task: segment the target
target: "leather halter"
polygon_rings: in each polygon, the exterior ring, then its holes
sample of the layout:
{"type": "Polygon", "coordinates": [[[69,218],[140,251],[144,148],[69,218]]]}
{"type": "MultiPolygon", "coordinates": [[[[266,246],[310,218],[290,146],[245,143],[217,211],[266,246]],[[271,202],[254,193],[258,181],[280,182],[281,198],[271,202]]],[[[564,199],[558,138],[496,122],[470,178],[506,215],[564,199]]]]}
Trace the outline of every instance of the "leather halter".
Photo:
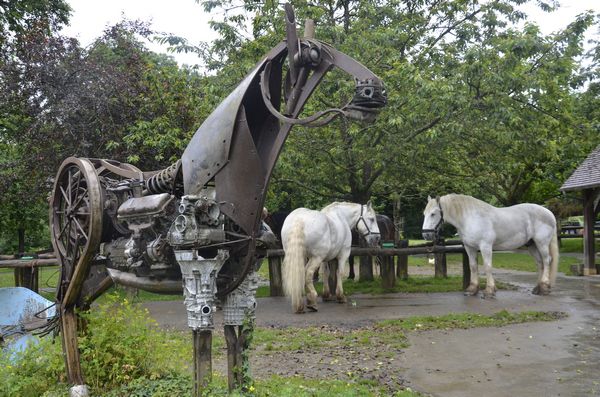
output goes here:
{"type": "Polygon", "coordinates": [[[440,197],[436,197],[436,202],[440,211],[440,219],[436,225],[433,229],[422,229],[422,233],[434,233],[435,237],[439,236],[439,232],[444,222],[444,217],[443,210],[441,206],[440,197]]]}
{"type": "Polygon", "coordinates": [[[379,232],[372,232],[363,216],[364,210],[364,205],[361,205],[361,211],[360,216],[356,224],[357,232],[363,237],[365,237],[372,234],[375,235],[381,235],[381,233],[379,232]],[[358,224],[359,224],[362,219],[362,221],[367,231],[367,232],[363,234],[362,235],[358,229],[358,224]]]}

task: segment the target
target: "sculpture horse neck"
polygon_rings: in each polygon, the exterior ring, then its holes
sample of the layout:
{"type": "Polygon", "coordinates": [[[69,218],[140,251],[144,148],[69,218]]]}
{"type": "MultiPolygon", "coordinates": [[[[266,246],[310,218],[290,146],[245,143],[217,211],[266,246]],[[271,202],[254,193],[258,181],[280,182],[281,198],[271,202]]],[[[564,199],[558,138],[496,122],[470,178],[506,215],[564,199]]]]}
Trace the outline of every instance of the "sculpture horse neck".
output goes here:
{"type": "Polygon", "coordinates": [[[328,115],[319,125],[329,122],[336,114],[361,119],[372,119],[377,110],[385,105],[386,99],[381,79],[357,61],[326,44],[313,39],[298,39],[292,8],[286,6],[287,22],[287,40],[276,45],[255,68],[201,125],[188,145],[182,157],[182,169],[185,195],[198,195],[207,184],[214,184],[221,211],[235,223],[249,237],[247,253],[248,262],[254,254],[254,241],[257,236],[260,218],[270,177],[283,145],[294,124],[310,124],[328,115]],[[304,120],[298,120],[298,116],[309,98],[326,74],[334,67],[344,70],[357,82],[356,90],[352,101],[342,108],[326,110],[304,120]],[[283,67],[286,60],[290,60],[288,65],[289,75],[284,79],[283,67]],[[279,108],[284,108],[286,115],[279,113],[279,108]]]}

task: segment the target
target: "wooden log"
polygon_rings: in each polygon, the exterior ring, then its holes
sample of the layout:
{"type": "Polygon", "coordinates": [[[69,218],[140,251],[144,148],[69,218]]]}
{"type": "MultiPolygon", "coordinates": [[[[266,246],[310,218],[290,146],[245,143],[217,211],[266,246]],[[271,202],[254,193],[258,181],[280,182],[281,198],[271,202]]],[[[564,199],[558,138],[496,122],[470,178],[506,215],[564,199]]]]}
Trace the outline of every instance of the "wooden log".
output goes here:
{"type": "MultiPolygon", "coordinates": [[[[373,264],[373,255],[377,255],[376,253],[374,254],[368,254],[360,256],[359,265],[359,281],[374,281],[373,264]]],[[[365,244],[361,238],[360,245],[362,248],[364,243],[365,244]]]]}
{"type": "Polygon", "coordinates": [[[212,331],[208,330],[193,330],[194,363],[194,396],[198,397],[202,396],[204,391],[212,379],[212,331]]]}
{"type": "Polygon", "coordinates": [[[13,259],[8,260],[0,260],[0,268],[25,268],[38,267],[55,266],[59,265],[59,261],[56,259],[35,259],[29,260],[13,259]]]}
{"type": "Polygon", "coordinates": [[[588,189],[583,191],[584,205],[584,229],[583,233],[584,251],[584,275],[593,275],[598,274],[595,263],[595,240],[594,235],[595,213],[594,202],[598,191],[594,189],[588,189]]]}
{"type": "Polygon", "coordinates": [[[236,375],[237,367],[237,336],[235,326],[231,325],[224,325],[224,334],[226,342],[227,349],[228,379],[228,387],[230,391],[234,390],[236,388],[237,380],[237,373],[236,375]]]}
{"type": "Polygon", "coordinates": [[[39,289],[39,273],[37,267],[32,267],[28,268],[24,267],[20,267],[14,269],[15,286],[27,288],[37,293],[39,289]]]}
{"type": "Polygon", "coordinates": [[[394,266],[394,256],[379,256],[381,269],[382,287],[385,289],[393,289],[396,284],[396,276],[394,266]]]}
{"type": "Polygon", "coordinates": [[[77,329],[77,316],[73,307],[63,309],[61,316],[61,332],[63,343],[63,350],[68,379],[70,384],[77,385],[83,385],[84,381],[80,363],[80,357],[78,348],[77,329]]]}
{"type": "MultiPolygon", "coordinates": [[[[398,278],[404,280],[408,279],[408,254],[398,254],[397,257],[397,274],[396,272],[398,278]]],[[[400,240],[398,247],[402,249],[408,247],[408,240],[400,240]]]]}
{"type": "MultiPolygon", "coordinates": [[[[438,251],[448,253],[460,253],[464,252],[464,246],[453,246],[420,247],[394,248],[360,247],[354,247],[351,249],[351,253],[356,256],[371,255],[371,256],[384,255],[409,255],[428,254],[432,254],[438,251]]],[[[278,255],[283,256],[283,250],[279,250],[268,250],[269,256],[276,256],[278,255]]]]}
{"type": "Polygon", "coordinates": [[[435,250],[435,248],[440,247],[444,247],[445,243],[442,238],[434,247],[434,258],[435,262],[434,266],[435,270],[434,278],[447,278],[447,267],[446,252],[442,251],[435,250]]]}
{"type": "Polygon", "coordinates": [[[282,284],[282,260],[281,256],[274,256],[272,257],[268,257],[269,275],[269,280],[270,296],[284,296],[282,284]]]}
{"type": "Polygon", "coordinates": [[[463,252],[462,255],[463,278],[463,290],[466,290],[470,283],[471,272],[470,267],[469,258],[466,252],[463,252]]]}

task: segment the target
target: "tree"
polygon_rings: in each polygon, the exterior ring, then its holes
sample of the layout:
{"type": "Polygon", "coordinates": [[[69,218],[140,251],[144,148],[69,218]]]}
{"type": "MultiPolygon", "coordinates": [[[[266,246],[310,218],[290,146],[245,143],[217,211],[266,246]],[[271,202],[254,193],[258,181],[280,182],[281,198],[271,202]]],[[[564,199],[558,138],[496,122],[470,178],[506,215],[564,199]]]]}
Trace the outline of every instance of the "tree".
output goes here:
{"type": "Polygon", "coordinates": [[[106,30],[88,49],[81,48],[76,40],[55,34],[48,37],[43,29],[32,29],[19,40],[4,44],[6,59],[0,66],[0,106],[3,115],[0,121],[0,155],[4,166],[0,176],[0,184],[3,188],[0,205],[6,228],[2,229],[3,234],[16,235],[16,230],[9,225],[38,225],[40,219],[47,219],[46,199],[51,187],[51,180],[63,159],[69,156],[110,158],[134,162],[144,169],[158,169],[166,166],[177,156],[203,117],[201,76],[191,69],[180,69],[172,59],[149,52],[137,37],[153,34],[145,23],[124,21],[106,30]]]}
{"type": "MultiPolygon", "coordinates": [[[[381,208],[391,212],[390,196],[397,195],[405,207],[413,208],[429,193],[464,192],[498,204],[506,205],[525,200],[542,202],[557,193],[556,188],[571,163],[593,144],[595,128],[581,116],[578,105],[584,97],[592,104],[593,94],[581,95],[576,90],[582,87],[581,61],[584,57],[582,46],[583,35],[596,21],[590,13],[578,17],[565,31],[545,37],[532,22],[521,29],[515,24],[524,21],[525,15],[516,8],[524,1],[375,1],[348,0],[336,2],[294,2],[298,21],[308,17],[317,19],[317,36],[358,59],[381,76],[388,87],[389,104],[373,126],[353,125],[341,121],[319,130],[308,130],[295,127],[278,165],[269,196],[270,206],[319,206],[334,199],[362,201],[374,195],[381,208]]],[[[212,24],[222,36],[215,46],[196,47],[209,60],[219,60],[209,64],[218,72],[217,77],[229,82],[250,67],[249,57],[254,60],[279,38],[284,36],[278,4],[244,1],[217,0],[202,3],[206,9],[223,16],[212,24]]],[[[305,109],[306,114],[344,99],[338,80],[332,84],[323,84],[305,109]]],[[[537,2],[544,11],[552,10],[553,2],[537,2]]]]}

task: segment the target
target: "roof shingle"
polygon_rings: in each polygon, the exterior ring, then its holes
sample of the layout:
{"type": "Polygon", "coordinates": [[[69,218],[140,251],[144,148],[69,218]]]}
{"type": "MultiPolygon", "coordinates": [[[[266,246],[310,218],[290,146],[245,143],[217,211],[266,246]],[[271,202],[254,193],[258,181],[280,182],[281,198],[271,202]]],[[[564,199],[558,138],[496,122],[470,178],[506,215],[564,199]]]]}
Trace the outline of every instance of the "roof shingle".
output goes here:
{"type": "Polygon", "coordinates": [[[599,144],[564,183],[560,189],[562,191],[569,191],[589,189],[591,188],[600,187],[600,146],[599,144]]]}

